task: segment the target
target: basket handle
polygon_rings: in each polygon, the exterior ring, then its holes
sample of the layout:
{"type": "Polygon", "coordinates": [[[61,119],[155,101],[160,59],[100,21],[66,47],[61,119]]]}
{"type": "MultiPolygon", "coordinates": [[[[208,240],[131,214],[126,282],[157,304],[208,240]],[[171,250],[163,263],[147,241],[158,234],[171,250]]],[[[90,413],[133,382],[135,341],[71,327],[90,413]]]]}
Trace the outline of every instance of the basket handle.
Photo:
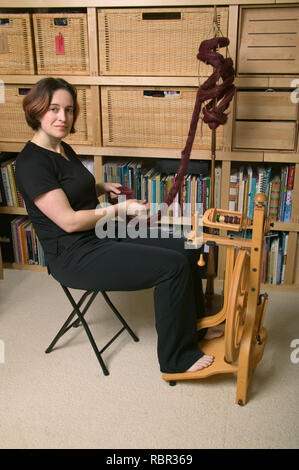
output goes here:
{"type": "Polygon", "coordinates": [[[54,24],[55,26],[59,26],[60,28],[60,26],[65,27],[63,26],[68,26],[68,18],[64,17],[58,17],[60,18],[55,17],[57,18],[53,18],[54,24]]]}
{"type": "Polygon", "coordinates": [[[31,88],[19,87],[18,88],[18,96],[24,96],[28,94],[31,88]]]}
{"type": "Polygon", "coordinates": [[[149,98],[176,99],[180,99],[181,97],[181,92],[178,90],[150,90],[146,89],[148,90],[143,90],[142,94],[143,98],[149,98]]]}
{"type": "Polygon", "coordinates": [[[0,18],[0,25],[3,25],[4,26],[9,24],[10,23],[10,19],[8,18],[0,18]]]}
{"type": "Polygon", "coordinates": [[[142,15],[142,19],[145,20],[181,20],[181,12],[143,12],[142,15]]]}

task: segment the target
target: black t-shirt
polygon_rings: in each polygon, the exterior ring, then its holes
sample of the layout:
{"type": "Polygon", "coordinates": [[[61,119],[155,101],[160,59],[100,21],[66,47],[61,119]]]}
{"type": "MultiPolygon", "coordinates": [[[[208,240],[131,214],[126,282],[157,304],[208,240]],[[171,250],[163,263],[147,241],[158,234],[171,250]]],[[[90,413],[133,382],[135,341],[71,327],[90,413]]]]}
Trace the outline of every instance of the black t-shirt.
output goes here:
{"type": "Polygon", "coordinates": [[[95,234],[94,229],[90,230],[70,233],[66,232],[58,226],[43,213],[39,210],[34,201],[38,196],[55,189],[61,188],[65,193],[71,206],[75,210],[95,209],[99,202],[96,195],[95,184],[95,180],[93,176],[84,166],[71,147],[62,141],[62,144],[69,161],[65,159],[62,155],[39,146],[29,141],[17,157],[16,162],[16,184],[25,201],[27,211],[30,218],[46,254],[51,254],[55,255],[59,254],[60,250],[70,246],[81,238],[95,234]]]}

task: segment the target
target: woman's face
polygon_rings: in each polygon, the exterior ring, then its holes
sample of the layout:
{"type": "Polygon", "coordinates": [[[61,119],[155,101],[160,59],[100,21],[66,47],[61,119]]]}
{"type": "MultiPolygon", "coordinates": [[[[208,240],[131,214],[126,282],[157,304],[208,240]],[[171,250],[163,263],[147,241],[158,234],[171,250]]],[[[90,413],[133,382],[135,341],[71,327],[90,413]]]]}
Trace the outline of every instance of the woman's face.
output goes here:
{"type": "Polygon", "coordinates": [[[69,133],[71,129],[73,122],[74,117],[73,114],[74,105],[72,96],[69,92],[63,89],[59,89],[54,92],[52,98],[51,102],[48,109],[45,113],[40,120],[41,130],[45,133],[50,137],[59,140],[65,138],[69,133]]]}

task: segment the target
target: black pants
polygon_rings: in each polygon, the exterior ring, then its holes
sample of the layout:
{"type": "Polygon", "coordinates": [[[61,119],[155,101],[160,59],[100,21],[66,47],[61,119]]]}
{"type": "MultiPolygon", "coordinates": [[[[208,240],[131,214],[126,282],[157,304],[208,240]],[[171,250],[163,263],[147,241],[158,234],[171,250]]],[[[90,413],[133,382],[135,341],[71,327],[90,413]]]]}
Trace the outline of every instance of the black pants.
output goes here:
{"type": "Polygon", "coordinates": [[[54,278],[68,287],[82,289],[97,289],[107,291],[135,291],[155,287],[154,294],[156,327],[158,338],[157,350],[161,371],[167,373],[184,372],[203,355],[197,344],[198,336],[196,325],[198,317],[204,315],[204,307],[200,269],[196,264],[199,256],[198,250],[184,248],[184,238],[149,238],[99,239],[94,235],[83,239],[68,248],[63,250],[59,256],[48,258],[49,269],[54,278]]]}

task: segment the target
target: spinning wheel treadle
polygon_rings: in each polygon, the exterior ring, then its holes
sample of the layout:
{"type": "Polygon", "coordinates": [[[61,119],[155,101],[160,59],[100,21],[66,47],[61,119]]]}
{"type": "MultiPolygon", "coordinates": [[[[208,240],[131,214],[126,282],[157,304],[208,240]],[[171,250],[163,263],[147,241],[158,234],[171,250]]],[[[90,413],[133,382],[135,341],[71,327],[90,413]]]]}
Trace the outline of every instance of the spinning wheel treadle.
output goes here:
{"type": "Polygon", "coordinates": [[[229,294],[225,330],[225,360],[230,363],[234,362],[237,358],[238,353],[242,337],[245,320],[248,292],[249,257],[246,251],[241,249],[238,254],[233,271],[231,283],[231,289],[229,294]]]}

